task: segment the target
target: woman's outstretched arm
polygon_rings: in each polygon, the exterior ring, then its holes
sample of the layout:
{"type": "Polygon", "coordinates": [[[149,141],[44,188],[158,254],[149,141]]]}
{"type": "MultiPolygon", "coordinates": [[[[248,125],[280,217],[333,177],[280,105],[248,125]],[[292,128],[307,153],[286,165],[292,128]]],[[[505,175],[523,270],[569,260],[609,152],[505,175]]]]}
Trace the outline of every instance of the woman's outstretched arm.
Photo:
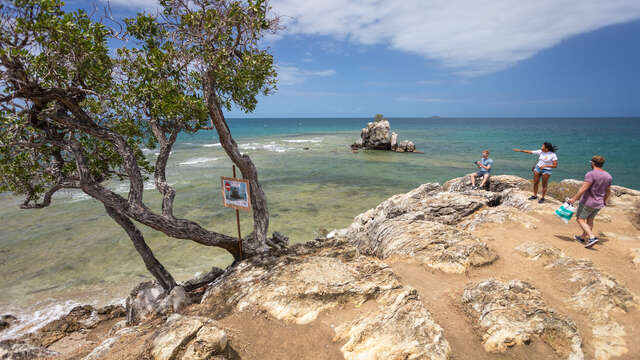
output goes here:
{"type": "Polygon", "coordinates": [[[514,148],[513,151],[518,152],[520,152],[532,154],[533,152],[530,150],[526,150],[518,149],[514,148]]]}

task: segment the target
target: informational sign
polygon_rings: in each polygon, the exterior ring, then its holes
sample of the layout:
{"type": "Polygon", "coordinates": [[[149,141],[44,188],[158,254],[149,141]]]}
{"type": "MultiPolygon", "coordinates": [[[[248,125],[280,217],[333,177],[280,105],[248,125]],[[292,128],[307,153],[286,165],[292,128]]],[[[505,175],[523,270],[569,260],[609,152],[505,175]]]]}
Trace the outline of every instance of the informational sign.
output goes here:
{"type": "Polygon", "coordinates": [[[223,197],[223,202],[224,206],[240,210],[251,211],[250,192],[249,180],[226,177],[221,177],[221,186],[223,197]]]}

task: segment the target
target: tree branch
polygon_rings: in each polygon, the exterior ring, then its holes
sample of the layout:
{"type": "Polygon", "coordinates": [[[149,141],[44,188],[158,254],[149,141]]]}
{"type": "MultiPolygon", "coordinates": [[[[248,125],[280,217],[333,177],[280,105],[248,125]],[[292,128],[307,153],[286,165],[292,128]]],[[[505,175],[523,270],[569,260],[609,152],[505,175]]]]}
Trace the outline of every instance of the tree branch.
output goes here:
{"type": "Polygon", "coordinates": [[[110,217],[124,229],[129,236],[135,248],[143,260],[147,269],[157,280],[163,288],[164,290],[168,292],[177,285],[173,277],[155,257],[152,251],[145,242],[142,234],[131,220],[115,208],[105,205],[105,208],[110,217]]]}

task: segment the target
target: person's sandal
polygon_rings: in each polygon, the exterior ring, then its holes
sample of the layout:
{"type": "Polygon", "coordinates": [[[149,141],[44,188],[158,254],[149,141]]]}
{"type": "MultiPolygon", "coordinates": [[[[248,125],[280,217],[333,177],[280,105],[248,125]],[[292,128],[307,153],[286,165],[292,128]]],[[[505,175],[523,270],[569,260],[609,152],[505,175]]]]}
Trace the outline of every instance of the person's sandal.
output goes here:
{"type": "Polygon", "coordinates": [[[545,200],[544,198],[540,198],[538,201],[538,203],[542,204],[543,202],[544,204],[545,200]]]}
{"type": "Polygon", "coordinates": [[[529,197],[528,200],[533,200],[537,199],[537,196],[534,195],[534,196],[529,197]]]}

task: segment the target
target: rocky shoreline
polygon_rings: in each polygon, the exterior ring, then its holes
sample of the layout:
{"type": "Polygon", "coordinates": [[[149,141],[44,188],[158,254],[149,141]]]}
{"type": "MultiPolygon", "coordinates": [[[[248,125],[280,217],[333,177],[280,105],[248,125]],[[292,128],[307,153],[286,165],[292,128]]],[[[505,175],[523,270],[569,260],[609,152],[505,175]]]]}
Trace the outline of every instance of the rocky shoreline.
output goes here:
{"type": "MultiPolygon", "coordinates": [[[[472,190],[467,178],[452,179],[444,184],[427,183],[405,194],[396,195],[356,217],[350,226],[317,239],[239,262],[226,270],[216,269],[165,294],[155,283],[142,283],[132,291],[124,306],[111,306],[99,309],[83,306],[74,308],[69,314],[24,337],[0,342],[0,359],[54,358],[59,359],[337,359],[490,359],[499,352],[504,359],[550,358],[555,359],[633,359],[639,352],[638,336],[640,279],[640,230],[633,225],[640,206],[640,192],[616,186],[611,203],[596,222],[606,240],[603,251],[587,251],[569,240],[572,229],[550,215],[560,202],[551,198],[545,205],[527,200],[529,181],[512,175],[493,176],[486,190],[472,190]]],[[[17,319],[2,318],[8,329],[17,319]]],[[[578,186],[566,180],[565,186],[578,186]]]]}

